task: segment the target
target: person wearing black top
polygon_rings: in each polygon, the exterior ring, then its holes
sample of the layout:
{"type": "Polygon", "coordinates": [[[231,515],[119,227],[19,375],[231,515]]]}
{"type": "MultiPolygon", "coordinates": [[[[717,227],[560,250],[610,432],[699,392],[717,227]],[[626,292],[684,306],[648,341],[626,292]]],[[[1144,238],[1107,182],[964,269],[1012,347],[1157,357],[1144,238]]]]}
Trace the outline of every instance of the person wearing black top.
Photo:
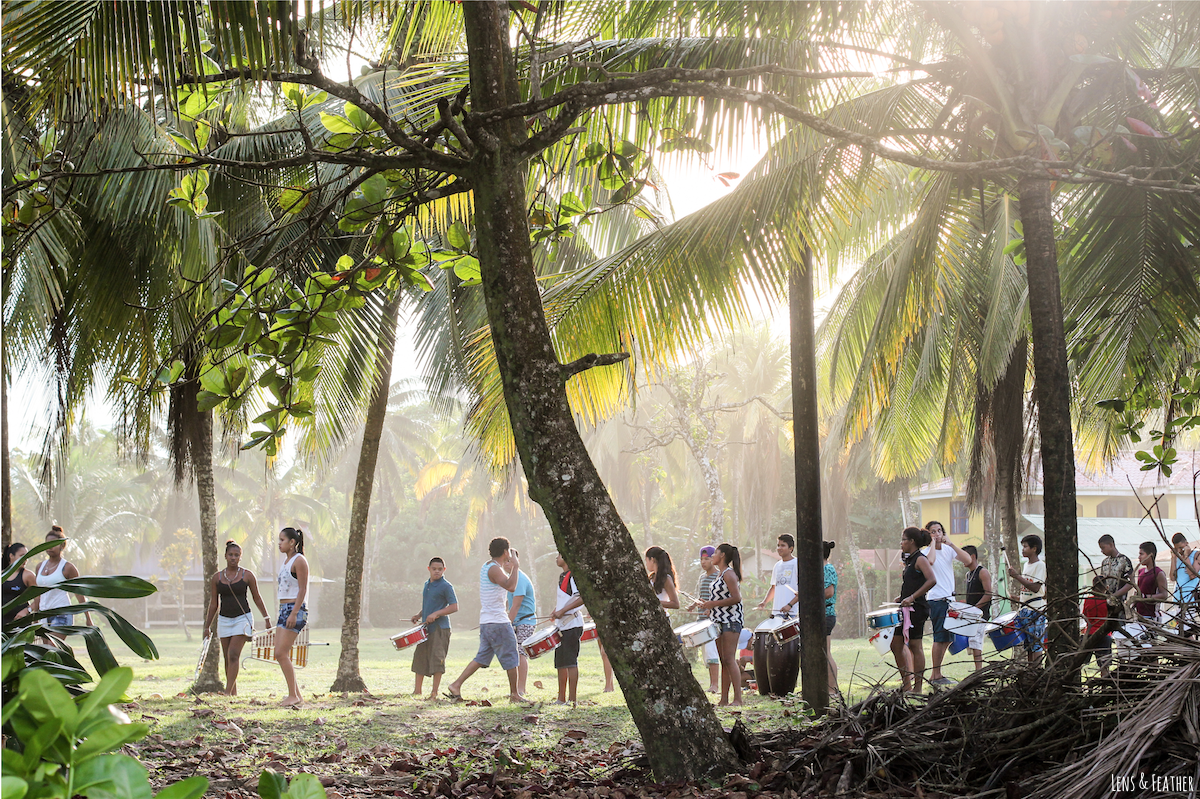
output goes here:
{"type": "MultiPolygon", "coordinates": [[[[19,597],[25,589],[35,584],[35,574],[30,570],[26,569],[22,566],[9,580],[4,581],[0,590],[0,603],[5,604],[19,597]]],[[[26,555],[27,548],[23,543],[14,542],[5,549],[3,555],[3,570],[7,571],[12,564],[26,555]]],[[[29,608],[28,601],[3,612],[3,623],[7,625],[18,618],[28,614],[29,608]]]]}
{"type": "Polygon", "coordinates": [[[897,599],[901,606],[902,622],[900,628],[893,634],[891,649],[900,672],[904,690],[920,694],[923,688],[925,661],[922,640],[925,623],[928,618],[928,605],[925,596],[936,584],[936,578],[931,565],[921,551],[921,546],[927,546],[932,542],[929,533],[917,527],[908,527],[902,532],[901,545],[905,566],[902,576],[901,596],[897,599]]]}
{"type": "MultiPolygon", "coordinates": [[[[963,546],[962,551],[970,557],[970,562],[967,567],[965,602],[982,610],[984,620],[990,620],[990,612],[993,596],[993,579],[988,570],[980,564],[976,547],[972,545],[963,546]]],[[[979,632],[971,638],[969,644],[975,663],[976,671],[983,667],[982,648],[984,633],[981,625],[979,632]]]]}
{"type": "Polygon", "coordinates": [[[240,666],[240,657],[244,645],[253,638],[253,619],[247,595],[249,591],[266,622],[265,630],[271,628],[271,619],[259,592],[255,575],[248,570],[240,567],[241,547],[230,539],[225,547],[226,568],[214,575],[210,602],[204,630],[205,638],[209,636],[213,628],[213,620],[217,620],[217,635],[220,641],[226,674],[226,695],[237,696],[236,682],[240,666]]]}

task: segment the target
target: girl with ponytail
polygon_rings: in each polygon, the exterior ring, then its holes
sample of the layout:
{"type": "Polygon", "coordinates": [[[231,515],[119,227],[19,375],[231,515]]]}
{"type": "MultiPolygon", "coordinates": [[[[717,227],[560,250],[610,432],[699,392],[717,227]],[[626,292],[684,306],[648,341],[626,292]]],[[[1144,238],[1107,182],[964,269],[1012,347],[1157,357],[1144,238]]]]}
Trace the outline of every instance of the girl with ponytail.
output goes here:
{"type": "Polygon", "coordinates": [[[712,561],[719,571],[719,575],[712,587],[712,599],[699,605],[703,609],[713,611],[709,618],[720,628],[717,643],[721,666],[721,706],[742,704],[741,672],[737,662],[738,641],[744,622],[742,599],[740,593],[741,571],[741,560],[738,548],[728,543],[721,543],[717,548],[712,561]],[[729,702],[729,688],[733,687],[733,702],[729,702]]]}
{"type": "Polygon", "coordinates": [[[304,536],[302,531],[295,527],[284,527],[278,537],[279,550],[286,558],[280,569],[277,581],[277,598],[280,604],[276,630],[274,656],[279,664],[288,687],[288,695],[279,703],[284,706],[299,706],[302,701],[289,651],[299,633],[306,626],[308,613],[305,601],[308,588],[309,567],[304,554],[304,536]]]}
{"type": "Polygon", "coordinates": [[[676,574],[669,554],[659,546],[651,546],[646,551],[644,556],[646,569],[654,591],[664,609],[678,609],[680,605],[677,591],[676,574]]]}

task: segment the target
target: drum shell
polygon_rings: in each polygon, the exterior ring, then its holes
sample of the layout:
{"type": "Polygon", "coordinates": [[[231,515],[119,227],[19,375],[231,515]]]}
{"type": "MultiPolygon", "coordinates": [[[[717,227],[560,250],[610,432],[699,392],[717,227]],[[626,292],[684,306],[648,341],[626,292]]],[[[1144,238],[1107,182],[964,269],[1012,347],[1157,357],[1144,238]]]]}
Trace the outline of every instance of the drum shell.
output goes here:
{"type": "Polygon", "coordinates": [[[798,619],[783,619],[781,623],[772,634],[778,643],[785,644],[800,637],[800,624],[798,619]]]}
{"type": "Polygon", "coordinates": [[[396,650],[402,650],[411,646],[418,644],[427,640],[427,632],[423,625],[408,630],[390,638],[396,650]]]}
{"type": "Polygon", "coordinates": [[[1002,615],[986,625],[987,634],[997,651],[1002,651],[1012,647],[1022,642],[1024,638],[1024,634],[1017,630],[1016,625],[1017,612],[1015,611],[1002,615]]]}
{"type": "Polygon", "coordinates": [[[754,670],[760,696],[784,696],[795,691],[799,675],[800,658],[798,638],[793,638],[784,643],[780,643],[774,632],[755,632],[753,646],[754,670]]]}
{"type": "Polygon", "coordinates": [[[551,628],[546,630],[535,632],[520,645],[529,659],[535,659],[541,655],[554,650],[561,644],[561,634],[557,628],[551,628]]]}
{"type": "Polygon", "coordinates": [[[683,625],[674,629],[676,635],[684,646],[693,647],[698,647],[717,639],[719,630],[717,625],[707,620],[701,620],[683,625]]]}
{"type": "Polygon", "coordinates": [[[582,644],[594,640],[598,640],[598,634],[595,623],[588,623],[584,625],[580,640],[582,644]]]}
{"type": "Polygon", "coordinates": [[[880,656],[886,656],[890,654],[892,640],[897,628],[884,628],[877,631],[869,637],[869,641],[874,647],[880,656]]]}
{"type": "Polygon", "coordinates": [[[897,627],[901,624],[902,618],[899,608],[886,608],[866,614],[866,618],[867,624],[870,629],[884,629],[897,627]]]}
{"type": "Polygon", "coordinates": [[[978,633],[985,623],[982,610],[966,603],[956,602],[951,602],[947,617],[944,624],[945,630],[952,634],[964,636],[969,639],[978,633]]]}

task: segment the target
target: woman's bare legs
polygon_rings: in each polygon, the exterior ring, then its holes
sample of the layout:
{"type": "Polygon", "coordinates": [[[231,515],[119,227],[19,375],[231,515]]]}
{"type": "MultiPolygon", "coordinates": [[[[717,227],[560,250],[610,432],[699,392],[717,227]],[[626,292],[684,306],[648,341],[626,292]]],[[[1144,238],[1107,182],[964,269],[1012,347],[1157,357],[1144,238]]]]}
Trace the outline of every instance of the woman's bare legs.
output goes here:
{"type": "Polygon", "coordinates": [[[226,694],[232,696],[237,696],[236,682],[240,669],[240,659],[243,648],[250,638],[243,635],[237,635],[226,639],[221,639],[222,649],[225,656],[225,665],[227,681],[226,694]]]}
{"type": "Polygon", "coordinates": [[[290,655],[290,649],[296,638],[299,631],[277,626],[275,630],[275,641],[274,656],[280,667],[288,687],[288,695],[280,704],[284,706],[298,705],[302,703],[302,698],[297,684],[294,667],[290,655]]]}
{"type": "Polygon", "coordinates": [[[739,634],[735,632],[722,632],[717,639],[718,653],[721,660],[721,695],[720,706],[742,704],[741,672],[737,660],[737,645],[739,634]],[[729,702],[729,692],[731,685],[733,690],[733,702],[729,702]]]}

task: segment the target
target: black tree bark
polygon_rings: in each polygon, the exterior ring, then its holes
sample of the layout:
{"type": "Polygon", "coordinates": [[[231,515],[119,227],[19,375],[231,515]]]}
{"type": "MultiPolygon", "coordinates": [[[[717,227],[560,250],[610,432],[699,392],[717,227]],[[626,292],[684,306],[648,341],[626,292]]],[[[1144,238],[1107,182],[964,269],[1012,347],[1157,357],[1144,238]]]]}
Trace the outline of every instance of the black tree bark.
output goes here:
{"type": "Polygon", "coordinates": [[[344,602],[338,667],[330,692],[364,692],[368,689],[360,674],[358,641],[361,610],[365,551],[370,505],[382,431],[386,415],[398,321],[402,293],[398,290],[385,306],[375,367],[375,382],[366,418],[352,503],[345,578],[344,602]]]}
{"type": "Polygon", "coordinates": [[[1078,542],[1070,383],[1050,187],[1048,181],[1023,178],[1018,185],[1020,215],[1024,229],[1029,297],[1045,511],[1045,559],[1047,571],[1046,593],[1050,655],[1061,656],[1076,649],[1079,641],[1077,596],[1078,590],[1078,542]]]}
{"type": "Polygon", "coordinates": [[[1018,505],[1022,491],[1021,466],[1024,449],[1024,419],[1025,381],[1028,362],[1028,340],[1022,336],[1015,345],[1005,373],[993,392],[991,418],[993,445],[996,461],[996,498],[1001,520],[1002,538],[1007,556],[1006,565],[1021,570],[1020,553],[1017,541],[1018,505]]]}
{"type": "MultiPolygon", "coordinates": [[[[562,374],[545,318],[532,259],[525,192],[526,165],[513,150],[525,137],[524,123],[518,119],[485,129],[467,129],[477,146],[471,178],[475,191],[475,215],[485,300],[511,425],[532,500],[539,502],[597,626],[657,779],[666,780],[694,778],[714,770],[725,771],[736,767],[737,757],[710,704],[691,671],[647,580],[632,538],[617,511],[579,435],[566,396],[562,374]]],[[[502,107],[520,99],[510,51],[507,4],[493,0],[463,4],[469,57],[472,112],[502,107]]]]}
{"type": "Polygon", "coordinates": [[[812,251],[806,247],[802,264],[793,264],[790,274],[789,296],[796,505],[796,553],[798,573],[798,595],[797,608],[801,629],[801,683],[803,700],[818,714],[827,708],[829,687],[825,649],[825,613],[823,573],[823,533],[821,507],[821,477],[815,348],[812,251]]]}

